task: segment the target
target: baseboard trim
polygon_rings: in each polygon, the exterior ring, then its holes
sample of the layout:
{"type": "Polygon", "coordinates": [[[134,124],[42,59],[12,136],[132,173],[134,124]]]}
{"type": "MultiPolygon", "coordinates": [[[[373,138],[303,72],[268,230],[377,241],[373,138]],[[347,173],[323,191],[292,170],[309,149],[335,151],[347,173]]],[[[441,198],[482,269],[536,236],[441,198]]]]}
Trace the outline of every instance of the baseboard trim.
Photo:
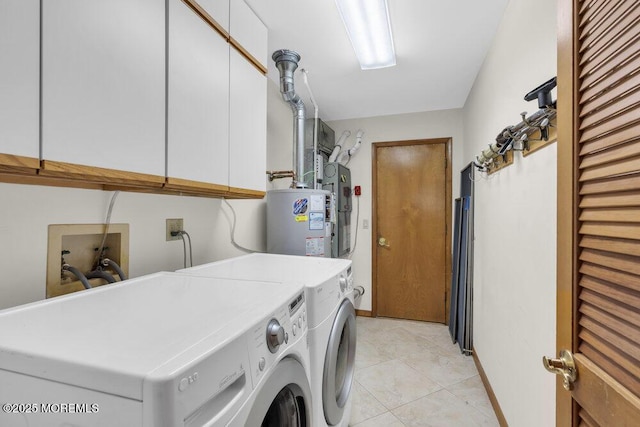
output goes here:
{"type": "Polygon", "coordinates": [[[373,317],[371,311],[361,310],[356,310],[356,316],[367,317],[373,317]]]}
{"type": "Polygon", "coordinates": [[[472,354],[474,362],[478,371],[483,384],[495,413],[499,423],[501,427],[508,427],[508,424],[504,415],[501,409],[497,399],[488,379],[482,366],[475,348],[473,348],[472,354]]]}

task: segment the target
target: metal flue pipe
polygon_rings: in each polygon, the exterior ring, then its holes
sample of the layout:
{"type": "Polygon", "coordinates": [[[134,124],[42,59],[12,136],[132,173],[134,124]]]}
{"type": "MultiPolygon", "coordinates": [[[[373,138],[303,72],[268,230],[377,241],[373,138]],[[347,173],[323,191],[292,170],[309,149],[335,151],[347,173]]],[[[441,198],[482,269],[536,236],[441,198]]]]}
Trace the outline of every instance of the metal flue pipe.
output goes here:
{"type": "Polygon", "coordinates": [[[298,66],[300,55],[292,50],[276,50],[272,56],[276,66],[280,74],[280,89],[283,99],[291,106],[294,117],[294,162],[295,178],[292,187],[303,188],[307,186],[304,180],[304,150],[305,128],[305,107],[303,101],[295,91],[294,80],[294,73],[298,66]]]}

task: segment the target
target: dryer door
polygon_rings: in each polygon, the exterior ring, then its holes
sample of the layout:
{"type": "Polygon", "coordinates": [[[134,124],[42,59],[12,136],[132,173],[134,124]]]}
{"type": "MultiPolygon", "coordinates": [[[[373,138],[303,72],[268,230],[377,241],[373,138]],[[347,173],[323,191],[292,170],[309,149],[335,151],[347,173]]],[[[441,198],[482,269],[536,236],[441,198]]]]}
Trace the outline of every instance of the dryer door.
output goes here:
{"type": "Polygon", "coordinates": [[[311,392],[307,377],[301,364],[293,358],[287,357],[280,361],[270,373],[257,395],[244,426],[279,427],[304,427],[311,426],[311,392]]]}
{"type": "Polygon", "coordinates": [[[356,332],[356,325],[355,308],[350,300],[345,299],[340,306],[335,318],[328,341],[323,374],[323,405],[326,422],[330,425],[335,425],[343,421],[345,407],[351,391],[355,368],[356,332]]]}

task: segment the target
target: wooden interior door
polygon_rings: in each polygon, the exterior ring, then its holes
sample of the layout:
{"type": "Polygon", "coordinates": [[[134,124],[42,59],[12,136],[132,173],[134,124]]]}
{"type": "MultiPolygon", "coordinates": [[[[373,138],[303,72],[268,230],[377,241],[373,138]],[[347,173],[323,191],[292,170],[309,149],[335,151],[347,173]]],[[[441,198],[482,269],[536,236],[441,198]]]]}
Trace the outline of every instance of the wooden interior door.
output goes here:
{"type": "Polygon", "coordinates": [[[436,140],[409,141],[374,144],[373,163],[374,176],[373,261],[374,291],[373,295],[374,315],[445,323],[447,312],[446,290],[450,273],[450,228],[451,203],[449,155],[450,139],[434,139],[436,140]]]}
{"type": "Polygon", "coordinates": [[[558,101],[558,350],[568,349],[573,351],[577,368],[577,379],[571,392],[565,391],[559,380],[557,390],[557,426],[637,426],[640,422],[640,51],[640,3],[636,0],[559,0],[558,101]]]}

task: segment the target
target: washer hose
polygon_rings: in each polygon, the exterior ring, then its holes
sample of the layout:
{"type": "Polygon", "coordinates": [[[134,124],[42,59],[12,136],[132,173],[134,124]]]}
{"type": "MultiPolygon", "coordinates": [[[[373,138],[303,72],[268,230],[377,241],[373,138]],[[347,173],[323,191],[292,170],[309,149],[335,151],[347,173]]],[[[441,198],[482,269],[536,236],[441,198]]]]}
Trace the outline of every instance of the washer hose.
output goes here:
{"type": "Polygon", "coordinates": [[[113,268],[116,272],[120,278],[121,281],[127,280],[127,276],[126,275],[119,265],[115,262],[109,259],[110,258],[106,258],[102,260],[102,265],[106,267],[107,266],[109,266],[113,268]]]}
{"type": "Polygon", "coordinates": [[[114,277],[108,273],[104,271],[100,270],[95,270],[86,274],[86,278],[88,279],[92,279],[97,278],[105,280],[108,283],[115,283],[116,281],[114,277]]]}
{"type": "Polygon", "coordinates": [[[63,264],[62,269],[64,271],[68,271],[76,276],[78,279],[83,285],[85,289],[91,289],[92,287],[88,280],[86,276],[76,268],[68,264],[63,264]]]}

